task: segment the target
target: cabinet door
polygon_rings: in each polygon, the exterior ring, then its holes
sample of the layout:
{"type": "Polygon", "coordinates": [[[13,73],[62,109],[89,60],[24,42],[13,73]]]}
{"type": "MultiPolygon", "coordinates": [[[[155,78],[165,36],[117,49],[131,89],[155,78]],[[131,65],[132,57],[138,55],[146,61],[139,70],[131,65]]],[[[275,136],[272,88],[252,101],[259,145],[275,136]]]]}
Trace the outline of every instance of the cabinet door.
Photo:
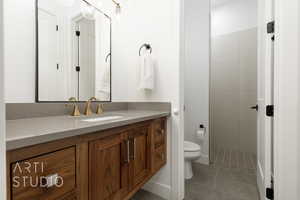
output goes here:
{"type": "Polygon", "coordinates": [[[127,145],[126,134],[119,134],[121,135],[114,136],[96,141],[90,143],[90,200],[119,200],[126,196],[128,192],[128,173],[129,165],[128,167],[129,158],[127,145]]]}
{"type": "Polygon", "coordinates": [[[11,200],[55,200],[69,198],[70,196],[75,197],[72,199],[76,199],[76,151],[75,147],[72,147],[43,155],[11,164],[10,170],[11,182],[10,186],[11,196],[11,200]]]}
{"type": "Polygon", "coordinates": [[[145,126],[133,129],[129,136],[130,146],[130,182],[131,188],[133,188],[146,179],[150,174],[150,160],[151,144],[149,131],[150,131],[149,126],[145,126]]]}
{"type": "Polygon", "coordinates": [[[152,156],[153,156],[153,167],[154,173],[155,173],[161,169],[166,163],[167,159],[166,153],[166,149],[165,145],[155,150],[152,156]]]}
{"type": "Polygon", "coordinates": [[[158,119],[153,122],[153,128],[154,142],[154,146],[156,150],[162,146],[166,145],[166,127],[166,123],[164,118],[160,119],[158,119]]]}
{"type": "Polygon", "coordinates": [[[152,131],[153,141],[154,141],[152,145],[152,173],[156,173],[158,171],[166,164],[167,160],[167,139],[166,124],[166,120],[165,118],[161,118],[154,121],[152,125],[153,127],[153,133],[152,131]]]}

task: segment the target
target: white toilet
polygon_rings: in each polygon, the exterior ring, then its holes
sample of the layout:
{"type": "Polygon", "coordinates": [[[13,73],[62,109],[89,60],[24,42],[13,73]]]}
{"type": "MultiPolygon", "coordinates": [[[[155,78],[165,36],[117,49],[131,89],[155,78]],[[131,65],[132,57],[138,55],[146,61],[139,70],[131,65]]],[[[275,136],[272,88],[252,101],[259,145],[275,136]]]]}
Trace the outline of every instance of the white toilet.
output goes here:
{"type": "Polygon", "coordinates": [[[184,150],[185,168],[185,179],[191,179],[193,176],[192,165],[192,161],[197,160],[201,155],[201,149],[200,145],[196,144],[192,142],[186,141],[184,141],[184,150]]]}

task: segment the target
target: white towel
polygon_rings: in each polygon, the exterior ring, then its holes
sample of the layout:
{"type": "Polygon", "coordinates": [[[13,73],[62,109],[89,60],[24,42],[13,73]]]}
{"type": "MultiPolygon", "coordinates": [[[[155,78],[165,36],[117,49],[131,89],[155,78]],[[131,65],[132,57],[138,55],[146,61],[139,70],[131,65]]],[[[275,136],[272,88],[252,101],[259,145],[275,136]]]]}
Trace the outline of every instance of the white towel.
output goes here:
{"type": "Polygon", "coordinates": [[[139,89],[142,90],[153,90],[154,88],[154,63],[151,54],[147,52],[144,55],[140,56],[140,72],[139,89]]]}
{"type": "Polygon", "coordinates": [[[104,65],[102,70],[100,74],[101,74],[98,81],[98,88],[97,86],[98,92],[97,98],[98,98],[102,100],[109,100],[110,94],[110,62],[106,62],[104,65]]]}

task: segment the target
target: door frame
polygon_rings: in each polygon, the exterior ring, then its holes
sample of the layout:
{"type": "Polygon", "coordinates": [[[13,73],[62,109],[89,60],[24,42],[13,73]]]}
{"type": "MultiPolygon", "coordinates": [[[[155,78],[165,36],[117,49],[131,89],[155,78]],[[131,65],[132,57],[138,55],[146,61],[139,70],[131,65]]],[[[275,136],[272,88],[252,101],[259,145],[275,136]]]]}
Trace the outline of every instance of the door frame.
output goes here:
{"type": "Polygon", "coordinates": [[[274,100],[275,104],[274,117],[274,180],[274,194],[275,200],[281,200],[285,199],[294,200],[299,199],[300,193],[299,189],[300,185],[299,181],[300,177],[299,167],[300,157],[300,139],[299,134],[300,128],[299,124],[300,118],[300,62],[299,58],[300,56],[300,5],[299,0],[290,0],[287,4],[286,0],[275,0],[275,70],[275,89],[274,100]]]}
{"type": "MultiPolygon", "coordinates": [[[[81,39],[85,36],[81,33],[79,37],[74,34],[77,31],[81,31],[81,26],[80,24],[81,20],[85,20],[86,18],[81,13],[77,15],[76,15],[71,18],[71,38],[72,42],[71,53],[72,57],[71,58],[71,66],[75,66],[79,65],[82,69],[81,63],[82,59],[81,58],[81,44],[84,43],[81,39]]],[[[82,83],[81,78],[84,75],[81,69],[79,72],[78,72],[71,68],[68,70],[70,70],[71,76],[71,84],[69,85],[77,85],[76,97],[78,98],[78,101],[80,101],[80,97],[82,93],[81,91],[82,84],[78,83],[82,83]]],[[[93,20],[89,20],[93,22],[94,29],[95,27],[96,29],[96,22],[93,18],[93,20]]],[[[94,81],[93,81],[95,84],[95,71],[93,74],[94,81]]],[[[96,43],[95,46],[95,57],[97,57],[96,54],[96,43]]],[[[94,71],[96,68],[96,62],[95,64],[94,71]]],[[[94,87],[93,92],[95,92],[95,88],[94,87]]],[[[95,41],[93,42],[96,42],[96,38],[95,41]]]]}
{"type": "Polygon", "coordinates": [[[170,149],[171,153],[171,193],[168,199],[173,200],[180,200],[184,199],[185,193],[184,163],[184,103],[184,85],[185,47],[185,4],[185,0],[176,0],[174,8],[178,15],[175,20],[178,20],[177,28],[178,32],[177,38],[178,44],[179,72],[179,89],[177,105],[175,104],[179,108],[173,108],[174,104],[172,106],[173,111],[172,116],[169,121],[171,125],[167,128],[170,128],[172,134],[170,142],[172,147],[170,149]]]}
{"type": "Polygon", "coordinates": [[[257,68],[258,76],[258,102],[259,108],[257,122],[257,182],[259,191],[260,199],[262,200],[266,199],[265,192],[266,188],[272,188],[273,164],[273,145],[274,121],[273,117],[267,116],[266,113],[266,105],[274,105],[274,41],[272,41],[272,36],[275,34],[267,34],[267,24],[274,20],[274,0],[264,0],[262,1],[258,1],[258,70],[257,68]],[[262,164],[260,162],[262,156],[262,164]],[[263,94],[261,97],[261,93],[263,94]]]}
{"type": "Polygon", "coordinates": [[[4,38],[3,27],[3,0],[0,0],[0,52],[0,163],[2,163],[0,166],[0,185],[1,183],[0,192],[0,199],[6,199],[6,152],[5,133],[5,111],[4,90],[4,46],[3,48],[4,41],[3,36],[4,38]]]}
{"type": "MultiPolygon", "coordinates": [[[[287,3],[286,0],[274,0],[275,37],[274,50],[274,108],[273,147],[274,161],[273,165],[274,177],[274,199],[277,200],[287,199],[292,200],[296,200],[300,197],[299,184],[300,174],[299,169],[300,153],[299,134],[300,128],[299,124],[300,118],[300,59],[300,19],[299,15],[300,7],[298,0],[292,0],[287,3]]],[[[263,189],[262,194],[262,198],[265,198],[263,189]]],[[[269,11],[268,7],[266,7],[265,12],[269,11]]]]}
{"type": "MultiPolygon", "coordinates": [[[[78,60],[80,63],[80,59],[79,57],[78,59],[78,54],[80,58],[80,56],[80,47],[80,39],[78,43],[78,41],[79,37],[74,34],[76,31],[80,31],[80,28],[78,24],[80,20],[84,19],[84,16],[81,13],[74,15],[71,19],[70,35],[71,41],[71,48],[70,46],[71,51],[71,55],[72,55],[70,60],[71,66],[72,66],[76,66],[79,65],[78,60]],[[74,50],[76,49],[77,51],[74,50]]],[[[80,95],[79,90],[80,85],[79,87],[80,72],[75,71],[72,67],[71,67],[68,69],[71,76],[69,82],[69,91],[75,92],[73,93],[77,95],[75,95],[79,102],[80,95]],[[74,88],[75,91],[71,91],[73,90],[71,89],[74,88]]]]}

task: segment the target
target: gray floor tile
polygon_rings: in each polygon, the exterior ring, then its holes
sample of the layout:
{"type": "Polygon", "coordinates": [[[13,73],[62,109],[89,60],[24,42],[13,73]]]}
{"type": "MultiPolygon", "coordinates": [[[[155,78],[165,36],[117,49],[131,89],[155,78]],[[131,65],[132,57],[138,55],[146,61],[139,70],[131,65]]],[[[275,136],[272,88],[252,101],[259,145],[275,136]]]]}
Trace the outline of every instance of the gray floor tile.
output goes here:
{"type": "MultiPolygon", "coordinates": [[[[185,200],[259,200],[256,182],[256,169],[251,169],[243,163],[244,167],[238,167],[227,163],[238,163],[233,161],[227,158],[227,162],[221,162],[221,158],[218,166],[213,165],[209,166],[198,164],[193,164],[194,178],[185,181],[185,200]]],[[[147,192],[141,189],[131,200],[163,200],[162,198],[154,194],[147,192]]],[[[226,160],[226,155],[225,157],[224,161],[226,160]]]]}
{"type": "Polygon", "coordinates": [[[156,195],[151,193],[144,190],[139,190],[134,196],[131,200],[164,200],[164,199],[156,195]]]}
{"type": "Polygon", "coordinates": [[[249,171],[246,167],[240,168],[231,168],[227,165],[230,161],[227,162],[219,162],[218,166],[213,165],[211,166],[207,166],[199,164],[193,164],[194,176],[191,180],[186,180],[185,189],[185,200],[259,200],[256,183],[256,175],[253,169],[249,171]]]}
{"type": "Polygon", "coordinates": [[[221,150],[216,150],[216,153],[214,163],[213,165],[218,168],[224,168],[237,169],[252,170],[256,170],[256,156],[252,153],[240,152],[235,150],[219,149],[221,150]]]}

